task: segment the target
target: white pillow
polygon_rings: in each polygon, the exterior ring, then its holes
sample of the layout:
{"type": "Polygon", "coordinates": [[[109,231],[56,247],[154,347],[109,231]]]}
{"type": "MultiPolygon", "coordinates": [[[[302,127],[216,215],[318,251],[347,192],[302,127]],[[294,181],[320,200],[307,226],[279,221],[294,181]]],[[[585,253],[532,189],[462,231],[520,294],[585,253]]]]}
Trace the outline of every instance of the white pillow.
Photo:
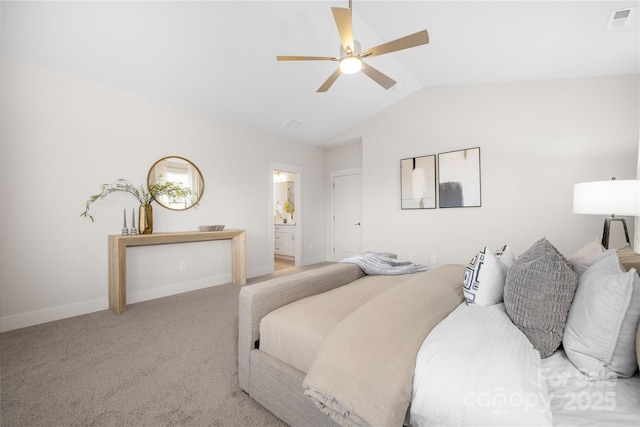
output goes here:
{"type": "Polygon", "coordinates": [[[493,305],[502,302],[503,298],[504,287],[508,265],[512,264],[515,259],[513,253],[507,245],[497,251],[495,255],[486,247],[475,255],[471,260],[467,266],[464,274],[463,287],[464,296],[468,304],[476,304],[486,306],[493,305]]]}
{"type": "Polygon", "coordinates": [[[607,250],[603,258],[586,270],[580,278],[575,296],[570,309],[563,339],[564,349],[571,362],[588,376],[601,377],[611,370],[621,377],[631,377],[637,368],[636,357],[636,336],[640,315],[640,279],[633,268],[627,272],[621,267],[615,250],[607,250]]]}
{"type": "Polygon", "coordinates": [[[581,275],[592,265],[601,259],[604,255],[605,249],[597,239],[595,239],[580,249],[572,256],[568,260],[575,272],[581,275]]]}
{"type": "Polygon", "coordinates": [[[508,245],[505,245],[497,250],[496,249],[495,255],[507,268],[511,266],[515,261],[515,255],[511,249],[508,245]]]}

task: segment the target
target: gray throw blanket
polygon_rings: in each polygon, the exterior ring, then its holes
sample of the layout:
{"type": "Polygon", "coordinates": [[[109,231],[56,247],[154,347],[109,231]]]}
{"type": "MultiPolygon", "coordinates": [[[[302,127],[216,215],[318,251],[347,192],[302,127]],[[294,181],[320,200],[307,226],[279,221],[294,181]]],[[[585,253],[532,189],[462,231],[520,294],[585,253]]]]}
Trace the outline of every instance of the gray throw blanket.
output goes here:
{"type": "Polygon", "coordinates": [[[415,264],[411,262],[399,262],[383,253],[373,252],[367,252],[362,254],[356,255],[342,260],[341,262],[356,264],[368,275],[397,275],[408,274],[427,271],[435,266],[426,266],[415,264]]]}

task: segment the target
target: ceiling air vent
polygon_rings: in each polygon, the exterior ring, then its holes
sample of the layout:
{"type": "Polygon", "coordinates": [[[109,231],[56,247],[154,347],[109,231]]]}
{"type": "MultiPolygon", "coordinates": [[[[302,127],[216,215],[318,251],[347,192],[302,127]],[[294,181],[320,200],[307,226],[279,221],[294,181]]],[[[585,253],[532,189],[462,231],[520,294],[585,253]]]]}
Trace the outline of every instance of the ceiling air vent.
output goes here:
{"type": "Polygon", "coordinates": [[[618,29],[626,27],[631,23],[637,11],[637,7],[630,8],[615,10],[611,10],[609,18],[607,25],[607,29],[618,29]]]}
{"type": "Polygon", "coordinates": [[[300,127],[305,124],[305,122],[297,119],[296,118],[292,118],[280,126],[284,129],[286,129],[292,132],[296,131],[300,127]]]}

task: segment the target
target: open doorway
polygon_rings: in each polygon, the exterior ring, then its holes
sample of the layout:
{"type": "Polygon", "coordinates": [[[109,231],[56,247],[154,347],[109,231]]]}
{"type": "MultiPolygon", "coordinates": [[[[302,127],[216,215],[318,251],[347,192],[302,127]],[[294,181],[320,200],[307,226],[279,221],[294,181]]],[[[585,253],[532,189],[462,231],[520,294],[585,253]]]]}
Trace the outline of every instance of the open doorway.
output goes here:
{"type": "Polygon", "coordinates": [[[300,222],[301,216],[299,207],[300,193],[299,187],[300,173],[299,168],[285,165],[273,165],[272,210],[271,218],[273,222],[273,249],[274,271],[280,271],[301,265],[300,252],[300,222]]]}

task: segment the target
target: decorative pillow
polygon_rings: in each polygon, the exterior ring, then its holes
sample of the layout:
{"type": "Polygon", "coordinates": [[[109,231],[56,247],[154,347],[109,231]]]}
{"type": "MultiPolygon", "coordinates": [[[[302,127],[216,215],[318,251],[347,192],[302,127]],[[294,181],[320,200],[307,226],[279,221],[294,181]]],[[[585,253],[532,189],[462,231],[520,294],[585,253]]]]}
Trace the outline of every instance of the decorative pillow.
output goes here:
{"type": "Polygon", "coordinates": [[[578,275],[568,264],[566,260],[546,238],[542,238],[518,258],[508,270],[504,291],[504,300],[507,313],[515,325],[524,333],[543,358],[550,356],[561,344],[567,317],[576,289],[578,281],[578,275]]]}
{"type": "Polygon", "coordinates": [[[640,272],[640,254],[634,252],[632,248],[628,246],[626,246],[617,250],[617,255],[620,262],[627,272],[632,268],[635,268],[636,273],[640,272]]]}
{"type": "Polygon", "coordinates": [[[605,249],[597,239],[596,239],[591,242],[577,251],[573,256],[568,259],[569,263],[578,274],[581,275],[592,265],[601,259],[604,255],[605,249]]]}
{"type": "Polygon", "coordinates": [[[513,252],[509,246],[505,245],[497,250],[495,253],[495,255],[507,268],[511,266],[515,260],[515,256],[513,252]]]}
{"type": "Polygon", "coordinates": [[[487,246],[474,256],[467,266],[464,275],[463,286],[463,290],[467,304],[476,304],[484,306],[488,306],[502,302],[505,280],[508,267],[501,259],[505,259],[509,263],[514,257],[508,246],[504,246],[494,256],[487,246]]]}
{"type": "Polygon", "coordinates": [[[640,278],[633,268],[626,273],[621,267],[615,250],[608,250],[602,259],[587,270],[580,278],[574,301],[569,313],[563,343],[565,351],[569,359],[579,370],[593,377],[602,377],[609,369],[621,377],[628,377],[633,375],[637,367],[636,350],[636,337],[640,315],[640,278]]]}

